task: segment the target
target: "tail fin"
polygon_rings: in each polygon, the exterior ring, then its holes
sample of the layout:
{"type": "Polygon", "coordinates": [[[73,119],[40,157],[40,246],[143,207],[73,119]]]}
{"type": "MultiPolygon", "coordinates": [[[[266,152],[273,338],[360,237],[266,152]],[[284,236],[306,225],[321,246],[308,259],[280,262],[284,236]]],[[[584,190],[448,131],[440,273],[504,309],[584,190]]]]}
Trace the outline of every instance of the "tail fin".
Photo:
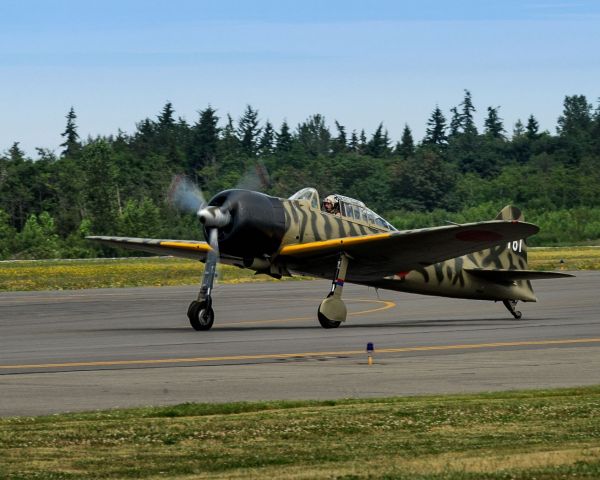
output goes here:
{"type": "MultiPolygon", "coordinates": [[[[467,257],[471,260],[471,266],[464,269],[475,275],[500,282],[527,281],[527,288],[533,292],[528,280],[568,277],[574,275],[557,272],[532,271],[528,269],[527,254],[527,244],[525,239],[521,239],[478,252],[467,257]]],[[[510,220],[524,221],[524,214],[516,207],[510,205],[503,208],[494,220],[512,221],[510,220]]]]}
{"type": "MultiPolygon", "coordinates": [[[[537,301],[530,280],[567,277],[572,275],[559,272],[549,272],[533,271],[528,269],[526,238],[502,244],[496,247],[465,256],[465,270],[470,274],[488,281],[509,286],[511,290],[509,300],[537,301]]],[[[510,205],[503,208],[496,217],[495,220],[514,221],[524,221],[524,214],[516,207],[510,205]]]]}
{"type": "MultiPolygon", "coordinates": [[[[537,301],[527,274],[533,273],[528,270],[527,257],[527,246],[525,238],[515,241],[507,242],[492,248],[480,251],[467,256],[465,270],[471,274],[489,281],[501,284],[511,288],[512,300],[537,301]]],[[[524,214],[516,207],[509,205],[501,210],[495,219],[507,221],[524,221],[524,214]]]]}
{"type": "MultiPolygon", "coordinates": [[[[528,268],[527,257],[527,244],[525,239],[521,239],[513,241],[495,248],[484,251],[491,253],[494,251],[499,257],[500,265],[494,267],[498,268],[516,270],[525,270],[528,268]]],[[[512,221],[510,220],[525,221],[524,215],[519,208],[509,205],[501,210],[495,218],[497,220],[512,221]]]]}

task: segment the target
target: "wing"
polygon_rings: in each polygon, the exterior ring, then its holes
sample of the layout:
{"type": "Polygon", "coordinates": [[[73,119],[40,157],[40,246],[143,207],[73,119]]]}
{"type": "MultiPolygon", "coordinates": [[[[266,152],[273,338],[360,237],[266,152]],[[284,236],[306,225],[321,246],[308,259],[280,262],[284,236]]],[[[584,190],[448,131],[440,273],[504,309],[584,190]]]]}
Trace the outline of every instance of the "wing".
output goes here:
{"type": "MultiPolygon", "coordinates": [[[[211,247],[205,242],[200,241],[182,240],[153,239],[126,237],[96,236],[88,236],[86,239],[114,247],[118,247],[126,249],[146,252],[161,255],[171,255],[200,261],[204,262],[211,247]]],[[[222,254],[220,259],[222,263],[231,263],[234,258],[222,254]]]]}
{"type": "Polygon", "coordinates": [[[363,236],[347,237],[330,240],[284,246],[278,256],[288,264],[291,270],[320,276],[325,275],[325,270],[329,271],[334,258],[341,252],[346,252],[351,258],[348,278],[354,280],[371,280],[403,271],[407,271],[496,246],[503,243],[528,237],[538,232],[539,228],[535,225],[523,222],[494,220],[460,225],[451,225],[424,229],[400,231],[363,236]]]}

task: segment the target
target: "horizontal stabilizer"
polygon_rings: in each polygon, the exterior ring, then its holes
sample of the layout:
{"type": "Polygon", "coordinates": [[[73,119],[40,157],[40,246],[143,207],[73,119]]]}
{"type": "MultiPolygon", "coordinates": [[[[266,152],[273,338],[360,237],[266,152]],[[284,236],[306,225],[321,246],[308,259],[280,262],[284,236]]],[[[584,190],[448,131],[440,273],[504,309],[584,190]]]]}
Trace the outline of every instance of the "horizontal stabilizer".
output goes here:
{"type": "Polygon", "coordinates": [[[486,269],[466,268],[464,270],[471,274],[487,280],[499,282],[509,282],[521,280],[527,280],[550,279],[557,278],[574,277],[574,275],[560,272],[541,271],[529,270],[486,269]]]}

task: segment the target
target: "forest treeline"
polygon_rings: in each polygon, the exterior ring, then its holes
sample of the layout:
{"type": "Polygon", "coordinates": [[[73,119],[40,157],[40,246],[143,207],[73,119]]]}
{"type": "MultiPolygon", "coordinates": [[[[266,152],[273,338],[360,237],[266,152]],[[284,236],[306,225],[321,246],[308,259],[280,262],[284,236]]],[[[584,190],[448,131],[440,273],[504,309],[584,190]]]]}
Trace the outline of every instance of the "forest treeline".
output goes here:
{"type": "Polygon", "coordinates": [[[524,210],[527,219],[539,224],[543,231],[533,239],[533,244],[588,243],[600,239],[600,105],[595,106],[583,95],[566,96],[555,132],[541,131],[534,114],[506,130],[498,106],[485,108],[483,128],[477,128],[472,94],[466,90],[462,102],[445,113],[437,105],[429,117],[424,138],[416,140],[406,124],[399,141],[393,143],[383,123],[373,132],[350,131],[336,121],[330,126],[322,115],[316,113],[297,126],[262,121],[258,110],[248,105],[240,119],[220,115],[211,105],[201,110],[193,124],[176,116],[172,103],[167,103],[155,118],[142,119],[130,135],[121,131],[107,137],[80,139],[75,109],[68,111],[60,153],[38,147],[36,159],[27,157],[16,142],[0,156],[0,259],[24,258],[85,257],[116,254],[84,241],[85,234],[104,234],[164,238],[201,238],[201,232],[196,218],[176,212],[165,202],[169,184],[175,174],[185,174],[197,182],[208,196],[239,184],[250,167],[258,162],[271,174],[269,184],[262,187],[265,193],[286,197],[305,186],[314,186],[323,194],[335,192],[358,198],[399,228],[411,228],[441,224],[448,220],[457,222],[491,219],[504,205],[512,203],[524,210]]]}

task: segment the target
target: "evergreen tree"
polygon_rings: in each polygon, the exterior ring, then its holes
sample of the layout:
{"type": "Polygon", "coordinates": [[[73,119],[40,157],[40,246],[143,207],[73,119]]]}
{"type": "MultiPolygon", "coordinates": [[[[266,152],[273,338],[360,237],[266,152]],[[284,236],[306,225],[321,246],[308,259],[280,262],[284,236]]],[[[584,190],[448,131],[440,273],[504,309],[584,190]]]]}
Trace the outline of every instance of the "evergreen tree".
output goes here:
{"type": "Polygon", "coordinates": [[[423,141],[423,144],[440,146],[440,147],[445,146],[447,142],[446,127],[446,120],[440,108],[437,105],[427,123],[426,135],[423,141]]]}
{"type": "MultiPolygon", "coordinates": [[[[358,197],[377,209],[409,208],[414,210],[461,209],[468,205],[488,205],[477,210],[479,218],[487,218],[491,204],[516,201],[526,210],[553,212],[552,224],[541,218],[543,241],[566,241],[600,238],[600,106],[594,110],[583,95],[567,96],[556,133],[542,132],[534,115],[516,125],[511,140],[503,139],[498,107],[488,109],[484,135],[468,134],[468,118],[474,128],[471,94],[465,91],[465,101],[451,110],[449,129],[439,106],[431,113],[422,145],[416,146],[405,130],[394,151],[406,158],[389,159],[390,140],[382,124],[369,138],[359,129],[351,133],[336,121],[332,137],[321,114],[310,117],[293,134],[285,121],[276,133],[268,121],[261,130],[255,115],[253,146],[267,165],[274,181],[269,192],[284,196],[304,185],[313,185],[321,191],[337,191],[358,197]],[[455,172],[462,172],[457,184],[453,181],[455,172]]],[[[198,235],[198,222],[192,217],[172,214],[161,203],[172,173],[191,172],[208,195],[237,185],[248,165],[257,162],[242,151],[239,125],[228,116],[221,130],[215,110],[208,106],[191,126],[176,116],[169,102],[155,117],[138,122],[136,132],[87,141],[83,147],[78,137],[74,109],[67,115],[67,127],[58,159],[47,149],[39,149],[35,161],[27,157],[17,142],[0,154],[0,258],[66,255],[83,256],[104,252],[82,238],[93,233],[193,238],[198,235]]],[[[407,229],[418,226],[405,224],[406,215],[397,220],[407,229]]],[[[425,223],[427,216],[409,217],[425,223]]]]}
{"type": "Polygon", "coordinates": [[[242,174],[247,157],[243,149],[231,116],[227,114],[227,122],[221,133],[221,137],[218,144],[217,153],[218,163],[206,166],[199,172],[199,182],[204,190],[208,192],[215,193],[226,188],[233,188],[242,174]]]}
{"type": "Polygon", "coordinates": [[[240,144],[243,153],[250,157],[255,156],[258,150],[258,139],[262,129],[258,127],[259,123],[258,118],[258,111],[253,109],[250,105],[247,105],[246,109],[239,121],[237,131],[240,144]]]}
{"type": "Polygon", "coordinates": [[[460,105],[462,106],[462,111],[460,117],[462,132],[468,135],[477,135],[477,129],[474,122],[474,112],[476,111],[473,105],[470,91],[465,89],[465,95],[463,101],[460,105]]]}
{"type": "Polygon", "coordinates": [[[375,158],[383,158],[389,154],[389,139],[387,133],[383,129],[383,123],[380,123],[378,127],[367,144],[366,147],[365,153],[375,158]]]}
{"type": "Polygon", "coordinates": [[[321,114],[316,114],[311,116],[304,122],[298,126],[298,139],[306,154],[313,155],[313,156],[326,155],[330,154],[331,142],[331,135],[325,123],[325,119],[321,114]]]}
{"type": "Polygon", "coordinates": [[[585,95],[575,95],[571,96],[566,96],[564,100],[564,107],[562,115],[559,117],[557,131],[562,136],[571,136],[580,137],[585,136],[589,133],[592,121],[592,105],[588,103],[585,95]]]}
{"type": "Polygon", "coordinates": [[[367,148],[367,139],[364,128],[363,130],[362,128],[359,137],[358,152],[362,154],[366,152],[367,148]]]}
{"type": "Polygon", "coordinates": [[[349,144],[350,151],[356,153],[359,151],[359,139],[355,129],[354,131],[353,129],[351,136],[351,138],[349,144]]]}
{"type": "Polygon", "coordinates": [[[219,119],[216,114],[216,110],[210,106],[199,112],[200,116],[199,120],[192,128],[192,137],[189,156],[190,168],[194,170],[216,162],[217,151],[220,131],[218,124],[219,119]]]}
{"type": "Polygon", "coordinates": [[[293,139],[290,130],[289,126],[285,120],[284,120],[281,126],[279,133],[275,133],[276,149],[277,153],[283,153],[290,152],[292,148],[292,143],[293,139]]]}
{"type": "Polygon", "coordinates": [[[77,128],[75,121],[77,117],[72,106],[66,117],[67,123],[65,130],[61,135],[64,139],[64,142],[59,145],[64,148],[61,155],[65,156],[74,156],[79,152],[81,148],[81,144],[79,142],[79,136],[77,132],[77,128]]]}
{"type": "Polygon", "coordinates": [[[259,154],[262,156],[269,156],[273,154],[275,147],[275,132],[273,127],[271,123],[267,121],[263,130],[262,136],[260,137],[259,146],[259,154]]]}
{"type": "Polygon", "coordinates": [[[171,102],[167,102],[158,117],[158,123],[159,129],[169,129],[175,126],[174,114],[174,110],[171,102]]]}
{"type": "Polygon", "coordinates": [[[449,128],[449,137],[456,137],[460,133],[461,125],[461,116],[456,107],[452,107],[450,110],[452,114],[451,120],[449,128]]]}
{"type": "Polygon", "coordinates": [[[158,116],[155,126],[155,135],[153,139],[153,154],[158,154],[164,157],[169,165],[172,165],[179,169],[187,167],[184,153],[187,141],[187,136],[189,128],[186,122],[180,118],[177,122],[174,117],[174,111],[171,102],[167,102],[158,116]]]}
{"type": "Polygon", "coordinates": [[[335,125],[337,130],[337,136],[332,142],[332,149],[334,154],[338,154],[345,153],[348,149],[348,145],[346,133],[344,125],[340,125],[338,121],[335,121],[335,125]]]}
{"type": "Polygon", "coordinates": [[[104,140],[97,140],[85,146],[82,153],[84,161],[85,171],[86,214],[90,217],[93,232],[97,234],[115,234],[118,209],[118,188],[117,183],[118,171],[113,159],[110,145],[104,140]]]}
{"type": "Polygon", "coordinates": [[[531,157],[533,135],[533,131],[537,131],[537,123],[534,117],[530,116],[528,120],[527,131],[519,118],[514,126],[511,141],[508,146],[506,151],[508,155],[516,160],[520,164],[528,163],[531,157]]]}
{"type": "Polygon", "coordinates": [[[31,213],[35,212],[36,197],[35,192],[35,187],[37,179],[34,163],[29,159],[25,158],[24,153],[19,147],[18,142],[15,142],[11,147],[5,156],[0,156],[0,207],[9,214],[11,224],[18,229],[23,228],[24,224],[31,213]]]}
{"type": "Polygon", "coordinates": [[[558,119],[557,131],[559,134],[559,148],[556,155],[560,162],[566,165],[575,166],[579,165],[581,161],[593,151],[594,143],[592,136],[592,105],[588,103],[584,95],[565,96],[563,113],[558,119]]]}
{"type": "Polygon", "coordinates": [[[223,148],[227,153],[237,154],[239,149],[241,148],[241,143],[236,134],[236,132],[231,115],[227,114],[227,121],[226,125],[222,131],[221,140],[218,145],[223,148]]]}
{"type": "Polygon", "coordinates": [[[11,161],[16,162],[21,162],[25,160],[25,155],[24,151],[20,149],[19,144],[19,142],[14,142],[10,149],[8,151],[9,157],[11,161]]]}
{"type": "Polygon", "coordinates": [[[525,128],[521,120],[519,119],[518,119],[515,124],[513,128],[513,140],[522,136],[525,134],[525,128]]]}
{"type": "Polygon", "coordinates": [[[415,147],[413,138],[411,130],[407,124],[405,124],[402,135],[401,140],[396,153],[400,155],[402,158],[407,159],[413,155],[415,151],[415,147]]]}
{"type": "MultiPolygon", "coordinates": [[[[593,120],[591,134],[592,139],[596,156],[600,157],[600,98],[597,107],[593,115],[593,120]]],[[[597,162],[600,166],[600,158],[597,158],[597,162]]]]}
{"type": "Polygon", "coordinates": [[[499,107],[494,108],[492,107],[487,107],[488,114],[484,124],[485,128],[485,134],[493,138],[500,139],[504,139],[504,129],[502,121],[498,114],[499,107]]]}
{"type": "Polygon", "coordinates": [[[474,108],[470,91],[465,89],[465,94],[463,100],[460,104],[461,109],[454,108],[451,110],[453,114],[450,127],[451,133],[451,139],[446,157],[459,168],[462,173],[473,172],[485,177],[490,176],[494,170],[494,166],[480,156],[481,142],[474,121],[474,108]]]}
{"type": "Polygon", "coordinates": [[[526,127],[526,135],[530,140],[534,140],[538,138],[539,136],[539,124],[533,115],[529,115],[526,127]]]}
{"type": "Polygon", "coordinates": [[[131,147],[137,157],[141,159],[146,158],[155,153],[157,149],[156,134],[157,130],[155,122],[147,118],[136,124],[136,131],[134,134],[131,147]]]}

